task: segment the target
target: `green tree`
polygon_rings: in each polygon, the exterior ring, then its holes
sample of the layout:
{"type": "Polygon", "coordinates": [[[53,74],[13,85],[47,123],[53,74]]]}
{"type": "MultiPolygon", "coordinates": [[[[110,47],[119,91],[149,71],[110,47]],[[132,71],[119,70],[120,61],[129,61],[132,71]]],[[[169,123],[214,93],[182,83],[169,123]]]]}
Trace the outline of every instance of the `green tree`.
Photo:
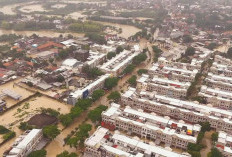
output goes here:
{"type": "Polygon", "coordinates": [[[101,113],[107,109],[109,107],[101,105],[100,106],[96,108],[93,110],[92,110],[88,113],[88,117],[91,121],[95,123],[95,122],[100,121],[101,121],[101,113]]]}
{"type": "Polygon", "coordinates": [[[146,69],[139,69],[137,72],[137,74],[141,76],[143,74],[147,74],[148,72],[148,70],[146,69]]]}
{"type": "Polygon", "coordinates": [[[110,93],[107,98],[109,99],[107,100],[113,100],[114,102],[118,102],[120,100],[121,96],[119,92],[118,91],[114,91],[110,93]]]}
{"type": "Polygon", "coordinates": [[[71,114],[62,114],[59,116],[60,122],[61,120],[62,125],[66,127],[70,125],[73,121],[71,114]]]}
{"type": "Polygon", "coordinates": [[[77,103],[76,102],[76,106],[80,107],[82,110],[87,110],[87,108],[91,106],[92,102],[92,100],[90,99],[79,99],[77,103]]]}
{"type": "Polygon", "coordinates": [[[39,150],[31,152],[27,157],[46,157],[47,153],[46,150],[42,149],[43,150],[39,150]]]}
{"type": "Polygon", "coordinates": [[[138,65],[145,61],[147,58],[147,57],[146,53],[140,53],[140,54],[134,57],[132,62],[133,62],[134,65],[138,65]]]}
{"type": "Polygon", "coordinates": [[[71,108],[70,114],[72,119],[79,117],[80,115],[83,111],[83,109],[79,106],[73,106],[75,107],[71,108]]]}
{"type": "Polygon", "coordinates": [[[206,132],[206,131],[210,131],[211,127],[209,122],[202,122],[199,124],[203,127],[201,127],[201,131],[206,132]]]}
{"type": "Polygon", "coordinates": [[[104,37],[104,36],[98,33],[88,33],[84,35],[87,37],[93,42],[100,44],[102,44],[102,45],[107,43],[107,42],[104,37]]]}
{"type": "Polygon", "coordinates": [[[197,137],[197,143],[199,144],[202,140],[204,137],[205,132],[201,131],[200,131],[197,137]]]}
{"type": "Polygon", "coordinates": [[[189,43],[193,42],[193,40],[191,36],[189,35],[184,35],[183,38],[183,42],[185,43],[189,43]]]}
{"type": "Polygon", "coordinates": [[[99,90],[95,90],[92,95],[92,99],[93,101],[97,101],[99,99],[103,96],[105,95],[105,91],[101,89],[97,89],[99,90]]]}
{"type": "Polygon", "coordinates": [[[0,134],[4,134],[9,132],[11,130],[9,130],[3,126],[1,124],[0,126],[0,134]]]}
{"type": "Polygon", "coordinates": [[[116,49],[116,53],[118,54],[122,52],[124,50],[122,46],[118,46],[116,49]]]}
{"type": "Polygon", "coordinates": [[[105,80],[104,87],[109,90],[116,86],[117,86],[119,79],[115,77],[110,77],[112,78],[108,78],[105,80]]]}
{"type": "Polygon", "coordinates": [[[107,55],[107,59],[111,59],[116,56],[116,53],[114,52],[109,52],[107,55]]]}
{"type": "Polygon", "coordinates": [[[216,132],[211,135],[211,139],[214,143],[215,142],[218,140],[218,133],[216,132]]]}
{"type": "Polygon", "coordinates": [[[193,47],[188,47],[185,52],[185,56],[193,56],[195,53],[195,48],[193,47]]]}
{"type": "Polygon", "coordinates": [[[77,157],[77,154],[72,152],[72,153],[67,152],[69,151],[65,151],[61,153],[56,156],[57,157],[77,157]]]}
{"type": "Polygon", "coordinates": [[[131,76],[128,80],[128,82],[132,87],[136,87],[137,81],[136,83],[137,78],[136,75],[131,76]]]}
{"type": "Polygon", "coordinates": [[[132,73],[135,68],[135,65],[131,64],[130,64],[123,70],[123,74],[127,74],[132,73]]]}
{"type": "Polygon", "coordinates": [[[60,133],[60,131],[57,126],[58,125],[47,125],[49,126],[45,126],[43,129],[43,133],[45,137],[52,139],[56,138],[56,135],[57,137],[60,133]]]}
{"type": "Polygon", "coordinates": [[[207,156],[208,157],[223,157],[222,153],[216,148],[212,148],[211,150],[212,151],[208,153],[207,156]]]}

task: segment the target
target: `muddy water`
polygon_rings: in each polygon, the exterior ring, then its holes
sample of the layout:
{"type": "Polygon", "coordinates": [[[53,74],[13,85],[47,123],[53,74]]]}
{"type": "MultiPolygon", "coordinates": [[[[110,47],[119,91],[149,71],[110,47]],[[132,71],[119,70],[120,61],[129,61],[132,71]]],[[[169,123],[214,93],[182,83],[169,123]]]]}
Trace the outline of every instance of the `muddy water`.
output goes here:
{"type": "Polygon", "coordinates": [[[122,29],[122,33],[120,34],[117,35],[124,38],[127,38],[135,34],[140,31],[142,30],[133,26],[120,24],[105,22],[97,22],[102,24],[104,25],[108,25],[113,26],[117,28],[121,28],[122,29]]]}
{"type": "Polygon", "coordinates": [[[26,36],[30,36],[34,34],[36,34],[40,36],[53,37],[58,37],[61,33],[64,37],[65,36],[69,34],[71,34],[76,37],[82,37],[85,35],[82,33],[62,33],[51,31],[47,31],[43,30],[39,31],[22,31],[6,30],[0,29],[0,35],[7,34],[14,34],[26,36]]]}
{"type": "MultiPolygon", "coordinates": [[[[18,125],[19,125],[21,121],[28,121],[32,115],[38,113],[39,108],[43,107],[44,108],[51,108],[59,111],[64,114],[69,113],[71,106],[57,101],[46,97],[44,96],[40,96],[42,97],[38,97],[30,99],[30,100],[26,102],[30,104],[26,107],[25,103],[23,103],[19,106],[7,112],[6,112],[2,115],[0,115],[0,124],[8,127],[16,132],[16,137],[18,137],[23,133],[18,129],[18,125]],[[19,109],[21,110],[19,113],[19,109]],[[14,123],[11,125],[9,124],[14,123]],[[26,111],[26,115],[25,113],[26,111]]],[[[15,138],[6,143],[2,146],[0,148],[0,154],[3,154],[4,151],[10,148],[10,147],[14,142],[15,138]]]]}

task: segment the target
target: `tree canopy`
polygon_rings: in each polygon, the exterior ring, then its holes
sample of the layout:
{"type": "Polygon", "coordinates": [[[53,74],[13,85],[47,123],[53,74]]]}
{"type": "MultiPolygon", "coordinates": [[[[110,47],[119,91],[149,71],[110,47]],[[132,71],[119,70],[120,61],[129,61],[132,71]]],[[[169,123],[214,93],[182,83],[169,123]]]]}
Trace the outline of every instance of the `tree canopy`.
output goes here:
{"type": "Polygon", "coordinates": [[[92,110],[88,113],[88,117],[92,122],[96,122],[101,120],[101,113],[107,109],[109,107],[101,105],[100,106],[96,108],[93,110],[92,110]]]}
{"type": "Polygon", "coordinates": [[[103,96],[105,95],[105,91],[101,89],[97,89],[99,90],[95,90],[92,95],[92,99],[93,101],[97,101],[99,99],[103,96]]]}
{"type": "Polygon", "coordinates": [[[42,149],[43,150],[39,150],[31,152],[27,157],[46,157],[47,153],[46,150],[42,149]]]}
{"type": "Polygon", "coordinates": [[[137,81],[136,83],[137,78],[136,75],[131,76],[128,80],[128,82],[132,87],[136,87],[137,81]]]}
{"type": "Polygon", "coordinates": [[[121,96],[119,92],[118,91],[114,91],[110,93],[110,96],[109,94],[107,98],[109,99],[107,100],[113,100],[114,102],[118,102],[120,100],[121,96]]]}
{"type": "Polygon", "coordinates": [[[60,131],[57,126],[58,125],[47,125],[49,126],[45,126],[43,129],[43,133],[45,137],[52,139],[56,138],[56,135],[57,137],[60,133],[60,131]]]}
{"type": "Polygon", "coordinates": [[[72,153],[67,152],[69,151],[65,151],[61,153],[56,156],[57,157],[77,157],[77,154],[72,152],[72,153]]]}
{"type": "Polygon", "coordinates": [[[116,86],[117,86],[119,79],[115,77],[111,77],[106,79],[104,84],[105,88],[109,90],[116,86]]]}

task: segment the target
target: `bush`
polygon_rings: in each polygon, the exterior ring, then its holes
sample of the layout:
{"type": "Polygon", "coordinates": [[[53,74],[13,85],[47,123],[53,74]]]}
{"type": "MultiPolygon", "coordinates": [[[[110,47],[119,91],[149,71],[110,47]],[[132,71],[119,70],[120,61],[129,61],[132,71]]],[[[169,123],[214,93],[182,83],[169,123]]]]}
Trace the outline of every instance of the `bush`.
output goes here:
{"type": "Polygon", "coordinates": [[[116,56],[116,53],[114,52],[109,52],[107,55],[107,59],[111,59],[116,56]]]}

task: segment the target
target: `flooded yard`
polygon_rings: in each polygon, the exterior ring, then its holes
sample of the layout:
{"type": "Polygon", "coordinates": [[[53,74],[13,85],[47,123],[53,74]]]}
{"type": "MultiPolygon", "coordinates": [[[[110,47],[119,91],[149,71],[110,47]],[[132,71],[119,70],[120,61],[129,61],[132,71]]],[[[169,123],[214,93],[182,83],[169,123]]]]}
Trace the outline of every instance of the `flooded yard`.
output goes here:
{"type": "Polygon", "coordinates": [[[34,94],[34,93],[31,92],[19,87],[13,84],[19,82],[20,80],[19,78],[18,80],[12,81],[2,85],[0,85],[0,94],[2,94],[2,90],[7,89],[8,89],[22,96],[20,100],[14,100],[14,99],[7,96],[5,96],[1,98],[0,99],[1,99],[5,100],[7,104],[7,108],[11,107],[12,106],[21,100],[26,98],[34,94]]]}
{"type": "MultiPolygon", "coordinates": [[[[16,132],[16,137],[20,136],[22,133],[22,131],[18,129],[19,124],[23,121],[27,121],[40,110],[41,107],[46,108],[51,108],[57,110],[62,113],[64,114],[69,113],[71,106],[57,101],[44,96],[37,96],[39,97],[32,98],[26,102],[21,104],[21,105],[11,110],[6,112],[2,115],[0,115],[0,124],[7,127],[16,132]]],[[[7,142],[7,143],[0,147],[0,154],[4,154],[2,153],[9,148],[13,143],[15,139],[15,138],[11,140],[7,142]]],[[[60,129],[62,129],[62,127],[60,124],[60,129]]]]}

